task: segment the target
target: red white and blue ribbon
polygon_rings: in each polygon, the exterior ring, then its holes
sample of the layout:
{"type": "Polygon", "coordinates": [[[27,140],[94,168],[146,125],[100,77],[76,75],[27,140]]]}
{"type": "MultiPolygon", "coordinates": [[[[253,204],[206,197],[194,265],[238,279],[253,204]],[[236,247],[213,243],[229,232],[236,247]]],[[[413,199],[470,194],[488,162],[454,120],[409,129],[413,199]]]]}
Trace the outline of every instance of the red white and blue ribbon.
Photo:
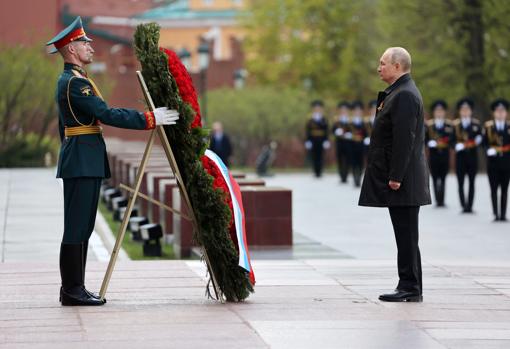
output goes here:
{"type": "Polygon", "coordinates": [[[249,273],[253,278],[253,271],[251,264],[246,236],[245,221],[245,217],[240,188],[238,184],[234,179],[226,166],[216,153],[210,150],[206,150],[205,155],[216,164],[222,175],[228,187],[232,201],[233,213],[239,252],[239,265],[249,273]]]}

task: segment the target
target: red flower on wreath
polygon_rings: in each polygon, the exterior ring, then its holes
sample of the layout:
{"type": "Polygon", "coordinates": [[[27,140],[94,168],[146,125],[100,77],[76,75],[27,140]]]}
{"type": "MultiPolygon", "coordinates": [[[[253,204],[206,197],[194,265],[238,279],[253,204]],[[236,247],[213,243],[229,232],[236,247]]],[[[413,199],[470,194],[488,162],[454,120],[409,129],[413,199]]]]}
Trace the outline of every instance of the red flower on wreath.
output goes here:
{"type": "MultiPolygon", "coordinates": [[[[196,127],[202,127],[201,116],[197,95],[191,77],[175,52],[165,48],[160,48],[168,56],[168,64],[169,70],[175,80],[179,90],[179,94],[184,102],[188,103],[195,112],[195,117],[191,125],[192,129],[196,127]]],[[[238,250],[238,244],[233,215],[233,208],[231,196],[226,182],[216,164],[206,156],[202,156],[201,161],[206,172],[213,177],[213,187],[221,190],[224,194],[224,198],[225,202],[229,207],[232,214],[229,229],[230,236],[234,243],[234,245],[238,250]]]]}
{"type": "Polygon", "coordinates": [[[189,104],[195,112],[195,118],[191,124],[191,128],[200,127],[202,126],[200,109],[195,89],[191,77],[175,52],[165,48],[160,48],[168,56],[168,64],[169,70],[176,82],[179,90],[179,93],[183,101],[189,104]]]}

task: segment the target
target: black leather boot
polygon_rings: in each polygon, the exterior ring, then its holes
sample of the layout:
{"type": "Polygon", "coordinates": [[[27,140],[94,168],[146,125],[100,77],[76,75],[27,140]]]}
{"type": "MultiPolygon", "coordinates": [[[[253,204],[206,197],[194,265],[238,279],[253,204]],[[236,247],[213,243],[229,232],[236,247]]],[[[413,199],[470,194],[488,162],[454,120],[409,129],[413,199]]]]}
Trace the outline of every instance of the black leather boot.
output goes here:
{"type": "MultiPolygon", "coordinates": [[[[83,253],[82,251],[83,261],[83,278],[82,282],[85,292],[90,296],[97,299],[100,299],[100,296],[98,294],[88,291],[85,286],[85,280],[86,266],[88,250],[88,241],[82,243],[83,253]]],[[[106,303],[106,299],[105,298],[104,303],[106,303]]]]}
{"type": "Polygon", "coordinates": [[[91,306],[102,305],[105,303],[99,299],[91,297],[90,295],[86,293],[83,283],[84,276],[83,257],[83,244],[68,244],[62,243],[60,251],[60,270],[62,282],[62,286],[60,292],[60,300],[63,306],[71,306],[82,305],[91,306]]]}

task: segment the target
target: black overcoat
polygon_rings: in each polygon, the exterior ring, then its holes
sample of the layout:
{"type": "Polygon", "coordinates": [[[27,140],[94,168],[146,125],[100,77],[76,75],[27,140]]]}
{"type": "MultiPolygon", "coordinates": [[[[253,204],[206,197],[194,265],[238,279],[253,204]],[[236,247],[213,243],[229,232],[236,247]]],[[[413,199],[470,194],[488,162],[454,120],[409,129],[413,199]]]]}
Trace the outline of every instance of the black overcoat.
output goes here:
{"type": "Polygon", "coordinates": [[[431,204],[429,184],[429,172],[424,149],[424,118],[423,103],[421,95],[410,75],[406,73],[384,91],[379,92],[377,112],[373,127],[367,158],[368,158],[367,167],[363,181],[359,202],[360,206],[386,207],[405,206],[419,206],[431,204]],[[401,182],[400,190],[394,191],[388,185],[390,180],[401,182]]]}

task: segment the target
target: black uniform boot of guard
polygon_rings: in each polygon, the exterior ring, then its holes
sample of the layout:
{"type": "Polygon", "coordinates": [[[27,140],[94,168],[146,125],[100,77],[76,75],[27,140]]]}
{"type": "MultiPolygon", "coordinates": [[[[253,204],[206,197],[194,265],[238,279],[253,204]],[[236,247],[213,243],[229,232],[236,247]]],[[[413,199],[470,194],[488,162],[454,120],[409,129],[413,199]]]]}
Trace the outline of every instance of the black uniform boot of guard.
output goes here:
{"type": "MultiPolygon", "coordinates": [[[[98,294],[88,291],[85,286],[85,280],[86,266],[88,250],[88,241],[82,243],[83,251],[82,250],[83,264],[83,278],[82,282],[85,292],[90,296],[94,298],[99,299],[101,298],[98,294]]],[[[104,299],[104,303],[106,303],[106,299],[104,299]]]]}
{"type": "Polygon", "coordinates": [[[83,284],[83,248],[82,244],[68,244],[62,243],[60,253],[60,270],[62,282],[61,293],[61,302],[63,306],[91,306],[102,305],[105,303],[98,299],[92,297],[86,293],[83,284]]]}

